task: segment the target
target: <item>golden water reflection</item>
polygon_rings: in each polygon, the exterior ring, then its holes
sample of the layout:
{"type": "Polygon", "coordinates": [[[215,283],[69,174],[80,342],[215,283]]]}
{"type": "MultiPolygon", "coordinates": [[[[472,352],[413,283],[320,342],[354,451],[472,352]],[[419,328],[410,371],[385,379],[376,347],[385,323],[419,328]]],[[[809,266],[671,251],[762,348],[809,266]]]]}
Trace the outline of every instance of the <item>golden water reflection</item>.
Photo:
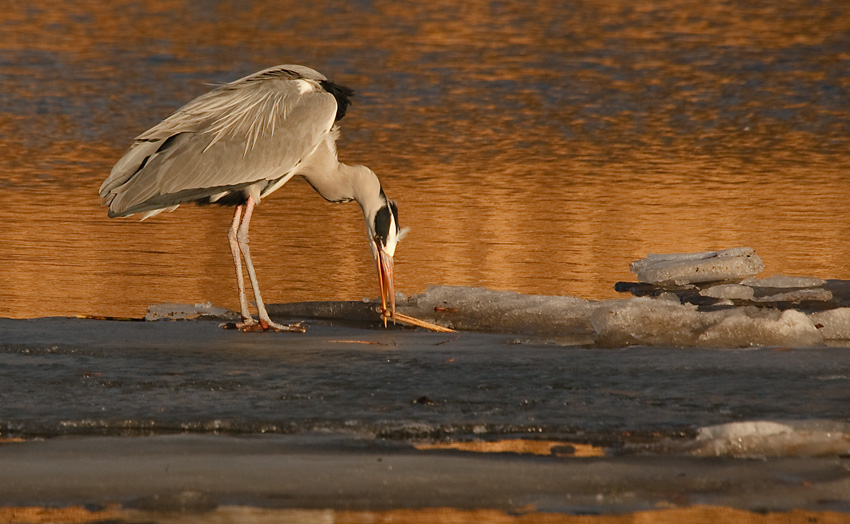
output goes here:
{"type": "MultiPolygon", "coordinates": [[[[850,7],[843,2],[715,5],[684,0],[659,0],[648,2],[427,3],[375,2],[367,5],[219,3],[210,11],[189,2],[44,4],[40,9],[14,2],[0,20],[0,217],[4,223],[0,259],[5,271],[0,317],[88,314],[139,316],[149,304],[169,301],[237,306],[226,232],[231,217],[227,209],[186,207],[144,222],[107,219],[96,190],[133,137],[215,82],[227,81],[275,63],[299,62],[311,65],[358,91],[339,144],[341,160],[372,166],[400,207],[401,221],[412,229],[396,256],[397,289],[410,295],[436,283],[599,298],[614,296],[613,283],[632,278],[627,263],[649,253],[705,250],[745,245],[754,247],[768,266],[764,272],[850,279],[848,188],[844,182],[850,169],[850,7]]],[[[303,181],[294,181],[261,205],[251,227],[256,262],[266,301],[348,300],[377,296],[373,265],[357,205],[327,205],[303,181]]]]}
{"type": "Polygon", "coordinates": [[[199,515],[195,513],[157,512],[128,509],[115,505],[99,508],[75,506],[57,508],[30,506],[0,508],[0,523],[16,522],[67,524],[83,524],[110,521],[118,523],[148,521],[164,524],[220,521],[259,524],[283,522],[326,522],[336,524],[468,524],[484,522],[498,524],[660,524],[683,522],[706,523],[723,522],[727,524],[790,524],[804,522],[835,524],[846,522],[846,514],[830,511],[812,511],[796,510],[780,512],[750,511],[720,506],[698,505],[678,508],[675,503],[663,502],[656,509],[620,514],[574,515],[550,512],[538,512],[532,507],[516,512],[487,509],[426,508],[385,510],[387,511],[312,509],[282,509],[247,506],[223,505],[199,515]]]}

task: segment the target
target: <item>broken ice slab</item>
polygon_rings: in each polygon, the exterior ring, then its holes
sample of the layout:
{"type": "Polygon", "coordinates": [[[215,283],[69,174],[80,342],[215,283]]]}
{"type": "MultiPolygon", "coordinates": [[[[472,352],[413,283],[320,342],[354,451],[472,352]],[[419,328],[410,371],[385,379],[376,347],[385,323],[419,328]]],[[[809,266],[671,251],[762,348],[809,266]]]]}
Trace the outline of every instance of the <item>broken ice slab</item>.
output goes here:
{"type": "Polygon", "coordinates": [[[753,299],[755,302],[768,303],[790,302],[794,303],[809,302],[828,302],[834,297],[830,291],[820,288],[808,288],[806,289],[792,289],[785,292],[762,296],[759,296],[753,299]]]}
{"type": "Polygon", "coordinates": [[[482,288],[447,286],[430,286],[424,293],[412,296],[402,301],[397,299],[397,306],[400,311],[415,317],[459,330],[521,333],[557,337],[562,343],[573,344],[592,343],[594,331],[589,319],[595,308],[610,301],[597,302],[569,296],[537,295],[528,295],[510,291],[501,291],[482,288]]]}
{"type": "Polygon", "coordinates": [[[827,284],[823,279],[808,277],[774,275],[764,279],[748,278],[740,283],[753,289],[755,294],[754,302],[770,303],[789,302],[793,303],[812,302],[827,302],[833,300],[833,293],[823,287],[827,284]]]}
{"type": "Polygon", "coordinates": [[[755,458],[788,456],[807,457],[847,455],[850,451],[850,424],[826,420],[796,421],[780,422],[765,420],[734,422],[701,428],[692,446],[691,454],[702,456],[728,456],[742,458],[755,458]]]}
{"type": "Polygon", "coordinates": [[[764,270],[764,264],[752,248],[740,247],[725,250],[694,253],[664,254],[650,254],[646,258],[630,263],[630,270],[635,273],[641,282],[655,284],[672,284],[680,286],[690,284],[720,281],[739,280],[755,275],[764,270]]]}
{"type": "Polygon", "coordinates": [[[213,306],[209,302],[193,305],[168,303],[152,305],[148,307],[145,315],[145,321],[170,320],[187,320],[205,317],[232,320],[240,318],[238,314],[228,309],[213,306]]]}
{"type": "Polygon", "coordinates": [[[760,279],[754,278],[746,278],[740,284],[754,288],[777,288],[781,289],[790,288],[810,288],[823,286],[826,282],[823,279],[810,277],[797,277],[778,275],[760,279]]]}
{"type": "Polygon", "coordinates": [[[816,312],[809,315],[810,319],[819,330],[825,340],[850,340],[850,308],[844,307],[818,312],[816,312]]]}
{"type": "MultiPolygon", "coordinates": [[[[423,293],[408,297],[396,292],[397,311],[419,319],[456,330],[512,333],[551,337],[566,345],[593,344],[594,330],[588,318],[599,305],[615,301],[594,301],[568,296],[528,295],[510,291],[500,291],[483,288],[448,286],[431,286],[423,293]]],[[[376,323],[379,318],[376,307],[380,305],[373,301],[358,302],[313,302],[282,304],[268,304],[267,308],[272,317],[303,318],[358,322],[365,321],[376,323]]]]}
{"type": "Polygon", "coordinates": [[[699,293],[701,296],[720,299],[733,300],[751,300],[754,296],[754,290],[748,286],[737,284],[722,284],[713,286],[700,290],[699,293]]]}
{"type": "Polygon", "coordinates": [[[705,312],[690,304],[680,304],[674,297],[670,299],[641,297],[612,303],[598,308],[591,316],[590,320],[597,333],[595,344],[600,347],[623,347],[636,345],[655,346],[732,348],[762,346],[784,346],[805,347],[824,345],[824,337],[806,314],[793,309],[782,311],[770,308],[742,307],[705,312]]]}
{"type": "MultiPolygon", "coordinates": [[[[748,279],[739,284],[723,284],[704,288],[699,291],[700,296],[720,299],[735,300],[739,302],[746,301],[754,303],[774,304],[785,302],[793,303],[810,302],[826,302],[832,300],[833,294],[828,290],[818,287],[802,287],[798,288],[787,281],[785,286],[781,287],[767,286],[760,286],[752,287],[747,282],[752,280],[748,279]],[[781,291],[775,293],[769,291],[781,291]]],[[[808,279],[808,285],[821,285],[824,282],[817,279],[808,279]],[[821,282],[821,284],[811,284],[817,281],[821,282]]],[[[795,281],[802,282],[803,277],[794,277],[795,281]]]]}

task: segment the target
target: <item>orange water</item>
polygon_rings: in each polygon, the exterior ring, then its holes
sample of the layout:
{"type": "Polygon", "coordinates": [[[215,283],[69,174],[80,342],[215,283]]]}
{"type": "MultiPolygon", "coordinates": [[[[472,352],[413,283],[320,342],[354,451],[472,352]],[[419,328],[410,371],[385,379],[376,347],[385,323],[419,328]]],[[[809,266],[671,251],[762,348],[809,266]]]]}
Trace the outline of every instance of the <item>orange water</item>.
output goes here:
{"type": "MultiPolygon", "coordinates": [[[[6,279],[0,291],[0,317],[86,314],[141,316],[148,304],[166,301],[237,306],[226,232],[231,218],[228,209],[184,207],[141,223],[133,219],[107,219],[96,190],[134,137],[210,86],[280,63],[303,63],[356,90],[355,104],[342,122],[341,161],[371,166],[399,205],[402,224],[412,229],[396,253],[397,290],[412,295],[435,283],[598,298],[615,296],[614,282],[632,279],[627,263],[651,253],[707,250],[747,245],[757,250],[771,273],[850,279],[850,194],[850,5],[843,1],[705,2],[678,0],[587,2],[437,2],[379,2],[269,4],[164,2],[10,4],[0,18],[0,258],[6,279]]],[[[252,250],[266,301],[351,300],[377,296],[377,283],[358,206],[326,204],[304,181],[296,180],[263,202],[252,223],[252,250]]]]}

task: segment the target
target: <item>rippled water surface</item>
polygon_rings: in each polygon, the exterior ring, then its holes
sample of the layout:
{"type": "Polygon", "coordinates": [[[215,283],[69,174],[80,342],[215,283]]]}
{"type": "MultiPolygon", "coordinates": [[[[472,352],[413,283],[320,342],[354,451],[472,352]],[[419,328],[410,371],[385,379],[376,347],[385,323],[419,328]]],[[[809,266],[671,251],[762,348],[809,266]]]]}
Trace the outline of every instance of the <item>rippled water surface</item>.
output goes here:
{"type": "MultiPolygon", "coordinates": [[[[743,245],[754,246],[772,272],[850,279],[850,214],[847,175],[850,170],[850,4],[844,1],[700,2],[687,0],[534,2],[376,2],[46,2],[5,4],[0,22],[0,257],[6,281],[0,292],[0,317],[88,314],[140,316],[148,304],[169,301],[237,306],[226,236],[228,210],[190,207],[140,223],[132,219],[108,219],[98,200],[97,188],[134,137],[210,87],[275,64],[303,63],[356,90],[355,103],[343,122],[340,160],[372,166],[400,207],[402,224],[412,227],[396,256],[397,289],[411,295],[434,283],[597,298],[613,296],[615,281],[632,279],[627,263],[652,252],[695,251],[743,245]]],[[[298,179],[262,203],[252,225],[254,255],[267,301],[346,300],[378,295],[358,206],[327,204],[298,179]]]]}

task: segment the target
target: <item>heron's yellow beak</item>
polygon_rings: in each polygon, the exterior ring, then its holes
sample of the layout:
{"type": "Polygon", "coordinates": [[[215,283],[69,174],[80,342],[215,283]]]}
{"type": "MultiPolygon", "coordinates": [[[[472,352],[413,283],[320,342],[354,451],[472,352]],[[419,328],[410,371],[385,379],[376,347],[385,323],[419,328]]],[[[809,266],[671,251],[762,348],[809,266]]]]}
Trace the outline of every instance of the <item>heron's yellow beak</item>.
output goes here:
{"type": "Polygon", "coordinates": [[[377,254],[376,258],[382,306],[381,311],[385,327],[386,327],[388,318],[394,318],[396,309],[395,298],[393,272],[393,257],[383,251],[379,245],[376,250],[377,254]],[[388,301],[390,305],[389,311],[387,308],[388,301]]]}

